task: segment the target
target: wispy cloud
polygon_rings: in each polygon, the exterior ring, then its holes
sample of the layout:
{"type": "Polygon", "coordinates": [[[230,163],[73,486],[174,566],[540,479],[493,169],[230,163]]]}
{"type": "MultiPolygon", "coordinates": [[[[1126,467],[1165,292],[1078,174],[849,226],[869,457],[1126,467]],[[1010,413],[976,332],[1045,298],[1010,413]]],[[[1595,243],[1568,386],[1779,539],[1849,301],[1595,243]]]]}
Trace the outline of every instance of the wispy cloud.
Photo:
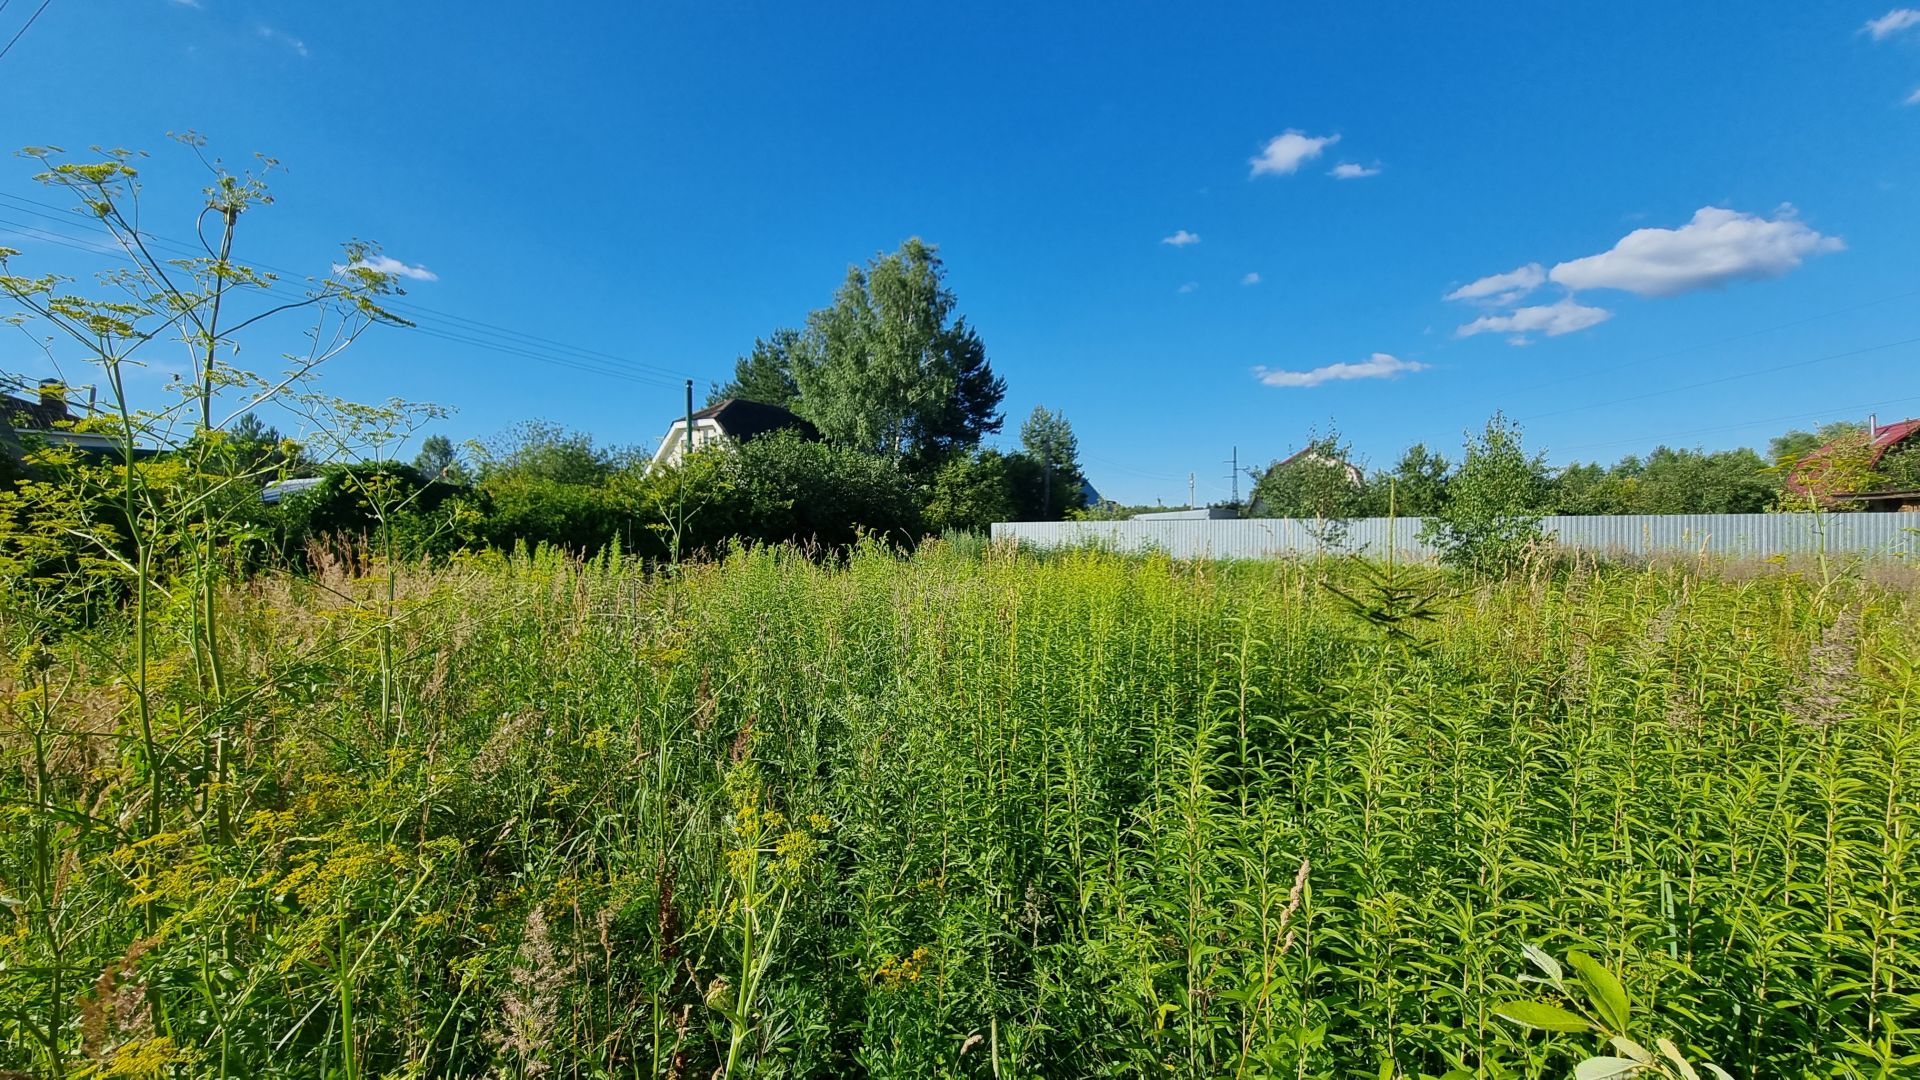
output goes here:
{"type": "Polygon", "coordinates": [[[1313,387],[1332,381],[1384,378],[1396,378],[1400,375],[1425,370],[1427,365],[1414,361],[1402,359],[1386,353],[1374,353],[1368,359],[1358,362],[1331,364],[1307,370],[1270,369],[1264,366],[1256,366],[1253,370],[1255,377],[1262,383],[1269,386],[1291,388],[1313,387]]]}
{"type": "Polygon", "coordinates": [[[1261,275],[1257,272],[1248,272],[1240,279],[1240,283],[1244,286],[1250,286],[1259,284],[1262,280],[1261,275]]]}
{"type": "Polygon", "coordinates": [[[198,9],[202,7],[200,0],[170,0],[170,2],[177,6],[181,6],[198,9]]]}
{"type": "Polygon", "coordinates": [[[1909,96],[1905,98],[1903,103],[1909,106],[1920,105],[1920,88],[1916,88],[1909,96]]]}
{"type": "Polygon", "coordinates": [[[336,274],[351,269],[363,268],[382,274],[392,275],[420,281],[438,281],[438,275],[421,265],[411,265],[382,254],[377,254],[357,261],[349,265],[335,264],[333,268],[336,274]]]}
{"type": "Polygon", "coordinates": [[[301,57],[309,56],[309,50],[302,40],[286,32],[261,23],[256,29],[257,35],[263,40],[286,47],[301,57]]]}
{"type": "Polygon", "coordinates": [[[1920,25],[1920,9],[1902,8],[1892,10],[1882,16],[1868,21],[1861,29],[1867,33],[1876,41],[1884,40],[1893,35],[1920,25]]]}
{"type": "Polygon", "coordinates": [[[1580,304],[1570,297],[1551,304],[1518,308],[1508,315],[1486,315],[1456,329],[1456,336],[1465,337],[1492,332],[1522,335],[1509,341],[1513,344],[1528,344],[1523,335],[1538,332],[1554,337],[1588,328],[1610,319],[1613,313],[1605,309],[1580,304]]]}
{"type": "Polygon", "coordinates": [[[1198,243],[1202,239],[1199,235],[1185,229],[1181,229],[1172,234],[1161,239],[1160,243],[1176,247],[1182,247],[1198,243]]]}
{"type": "Polygon", "coordinates": [[[1289,175],[1297,172],[1303,164],[1320,156],[1326,147],[1339,142],[1340,135],[1320,136],[1309,136],[1300,131],[1291,129],[1269,140],[1260,154],[1250,160],[1252,178],[1267,175],[1289,175]]]}
{"type": "Polygon", "coordinates": [[[1530,263],[1511,271],[1486,276],[1459,287],[1445,295],[1444,299],[1452,301],[1466,301],[1497,306],[1512,304],[1538,287],[1546,281],[1546,270],[1538,263],[1530,263]]]}
{"type": "Polygon", "coordinates": [[[1824,235],[1795,219],[1793,206],[1782,205],[1771,219],[1714,206],[1698,209],[1689,223],[1676,229],[1648,228],[1634,230],[1605,252],[1557,264],[1549,273],[1550,280],[1572,289],[1617,289],[1651,297],[1670,296],[1693,290],[1720,286],[1735,281],[1777,278],[1798,267],[1808,256],[1844,250],[1842,239],[1824,235]]]}
{"type": "Polygon", "coordinates": [[[1179,286],[1176,291],[1179,294],[1189,294],[1197,291],[1200,287],[1199,282],[1189,281],[1179,286]]]}
{"type": "Polygon", "coordinates": [[[1378,175],[1382,169],[1378,166],[1368,167],[1353,163],[1342,162],[1336,166],[1327,174],[1335,178],[1344,180],[1370,177],[1378,175]]]}

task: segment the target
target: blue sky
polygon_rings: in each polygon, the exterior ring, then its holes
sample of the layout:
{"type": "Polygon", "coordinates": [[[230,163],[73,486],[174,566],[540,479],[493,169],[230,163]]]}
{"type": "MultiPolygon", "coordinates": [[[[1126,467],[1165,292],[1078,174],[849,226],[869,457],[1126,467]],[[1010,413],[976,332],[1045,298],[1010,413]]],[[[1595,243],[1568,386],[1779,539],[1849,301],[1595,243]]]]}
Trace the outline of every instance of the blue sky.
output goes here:
{"type": "MultiPolygon", "coordinates": [[[[326,385],[346,397],[427,399],[459,410],[440,430],[464,439],[539,416],[618,442],[651,443],[680,408],[680,379],[721,380],[752,340],[825,304],[848,266],[915,234],[939,245],[962,305],[1007,383],[1008,441],[1037,402],[1068,414],[1095,484],[1124,501],[1184,503],[1190,470],[1204,499],[1225,497],[1229,453],[1255,465],[1285,454],[1330,420],[1376,466],[1416,439],[1448,448],[1501,408],[1554,460],[1613,458],[1661,443],[1712,448],[1761,443],[1778,429],[1878,411],[1883,420],[1920,411],[1920,12],[1874,3],[1363,4],[791,5],[258,4],[226,0],[54,0],[0,64],[0,142],[147,147],[153,229],[187,236],[195,172],[164,133],[195,128],[231,161],[264,151],[284,161],[273,206],[244,221],[241,257],[323,274],[343,239],[365,237],[434,278],[407,282],[423,330],[373,333],[329,369],[326,385]]],[[[15,199],[45,199],[19,161],[0,172],[0,243],[26,251],[16,266],[85,270],[90,256],[21,227],[72,237],[82,228],[15,199]]],[[[25,0],[0,15],[1,43],[39,6],[25,0]]],[[[23,338],[0,367],[41,373],[23,338]]]]}

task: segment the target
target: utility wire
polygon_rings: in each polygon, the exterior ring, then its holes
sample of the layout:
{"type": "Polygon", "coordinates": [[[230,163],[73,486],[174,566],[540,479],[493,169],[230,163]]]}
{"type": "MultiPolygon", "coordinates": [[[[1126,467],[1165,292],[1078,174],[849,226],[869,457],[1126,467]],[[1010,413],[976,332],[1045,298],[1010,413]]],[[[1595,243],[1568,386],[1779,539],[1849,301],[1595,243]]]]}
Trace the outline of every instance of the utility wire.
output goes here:
{"type": "MultiPolygon", "coordinates": [[[[437,313],[449,321],[472,324],[477,330],[457,325],[452,331],[414,321],[410,329],[425,336],[645,385],[678,386],[684,381],[673,370],[632,361],[610,354],[581,348],[446,313],[437,313]],[[534,347],[543,342],[575,355],[560,355],[534,347]]],[[[36,240],[132,264],[133,260],[118,249],[102,243],[55,232],[2,217],[0,224],[36,240]]],[[[289,297],[303,295],[285,280],[268,284],[262,291],[289,297]]],[[[198,255],[185,245],[150,234],[143,234],[149,241],[175,250],[198,255]]],[[[426,308],[403,303],[388,303],[384,306],[402,315],[426,308]]],[[[289,277],[300,276],[262,264],[253,264],[262,269],[289,277]]],[[[60,218],[30,210],[19,211],[64,224],[60,218]]],[[[1,193],[0,197],[17,202],[35,203],[1,193]]]]}
{"type": "Polygon", "coordinates": [[[1755,426],[1858,413],[1862,410],[1875,409],[1920,401],[1920,395],[1860,403],[1800,413],[1753,419],[1732,423],[1665,433],[1598,442],[1585,443],[1554,448],[1562,452],[1632,444],[1664,445],[1667,440],[1686,436],[1744,429],[1755,426]]]}
{"type": "Polygon", "coordinates": [[[1638,401],[1673,393],[1682,392],[1839,359],[1852,357],[1905,345],[1920,343],[1920,336],[1839,352],[1664,389],[1603,401],[1587,403],[1515,419],[1527,421],[1638,401]]]}
{"type": "MultiPolygon", "coordinates": [[[[52,0],[44,0],[21,28],[5,46],[0,48],[0,59],[4,59],[14,46],[25,34],[50,4],[52,0]]],[[[0,11],[4,11],[6,3],[0,3],[0,11]]]]}
{"type": "Polygon", "coordinates": [[[1607,367],[1593,369],[1520,388],[1514,393],[1525,393],[1586,380],[1702,350],[1803,325],[1897,300],[1920,296],[1920,289],[1913,289],[1814,314],[1786,322],[1734,334],[1635,359],[1607,367]]]}
{"type": "MultiPolygon", "coordinates": [[[[424,329],[416,314],[465,325],[454,328],[462,332],[479,336],[517,339],[507,343],[522,350],[545,345],[548,349],[533,349],[545,356],[556,350],[571,354],[575,364],[586,363],[596,366],[582,369],[629,368],[634,378],[675,385],[690,377],[701,378],[692,373],[579,346],[421,305],[411,300],[386,300],[381,305],[416,322],[415,329],[424,329]]],[[[76,210],[0,192],[0,200],[23,205],[18,211],[66,225],[68,217],[59,217],[27,207],[39,207],[88,221],[98,220],[76,210]]],[[[155,245],[201,258],[204,253],[188,244],[157,234],[143,231],[142,236],[155,245]]],[[[304,278],[308,275],[259,262],[248,262],[254,267],[288,278],[304,278]]]]}
{"type": "MultiPolygon", "coordinates": [[[[486,340],[466,337],[430,327],[415,325],[411,330],[426,336],[584,372],[644,385],[668,387],[681,385],[679,380],[611,368],[486,340]]],[[[0,224],[40,241],[110,258],[132,265],[134,261],[123,254],[101,250],[84,241],[76,241],[0,218],[0,224]]]]}

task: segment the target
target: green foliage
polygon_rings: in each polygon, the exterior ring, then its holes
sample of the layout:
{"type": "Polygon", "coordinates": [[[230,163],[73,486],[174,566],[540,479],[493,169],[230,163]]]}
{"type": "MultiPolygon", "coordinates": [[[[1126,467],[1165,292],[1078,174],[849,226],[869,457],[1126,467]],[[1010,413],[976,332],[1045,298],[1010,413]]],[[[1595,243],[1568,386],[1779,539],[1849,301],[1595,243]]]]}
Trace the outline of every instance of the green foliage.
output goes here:
{"type": "MultiPolygon", "coordinates": [[[[911,485],[895,459],[806,439],[786,430],[748,441],[733,452],[730,460],[737,506],[732,509],[729,532],[742,538],[775,543],[791,540],[837,548],[849,547],[864,533],[897,544],[909,544],[919,536],[921,516],[911,485]]],[[[717,542],[727,534],[708,534],[717,542]]]]}
{"type": "Polygon", "coordinates": [[[757,339],[748,355],[736,360],[732,380],[711,390],[707,400],[709,406],[731,399],[752,401],[793,409],[799,392],[794,373],[797,358],[809,346],[805,338],[799,331],[784,328],[775,331],[765,339],[757,339]]]}
{"type": "Polygon", "coordinates": [[[1527,1029],[1552,1033],[1592,1035],[1604,1040],[1611,1054],[1591,1054],[1573,1065],[1573,1075],[1579,1080],[1602,1080],[1661,1077],[1670,1080],[1700,1080],[1701,1068],[1720,1080],[1732,1080],[1729,1074],[1718,1065],[1703,1061],[1697,1070],[1674,1041],[1664,1036],[1652,1041],[1657,1052],[1648,1050],[1643,1041],[1634,1039],[1633,1009],[1625,986],[1614,972],[1578,950],[1567,954],[1567,965],[1575,969],[1576,979],[1569,981],[1561,964],[1539,947],[1527,945],[1523,953],[1541,974],[1521,976],[1520,982],[1547,985],[1565,1005],[1533,999],[1508,1000],[1493,1008],[1496,1016],[1527,1029]]]}
{"type": "Polygon", "coordinates": [[[1347,581],[1328,580],[1322,584],[1352,616],[1392,641],[1415,646],[1423,644],[1422,628],[1438,620],[1442,613],[1441,602],[1448,589],[1444,580],[1430,569],[1393,560],[1380,563],[1354,558],[1347,563],[1347,581]]]}
{"type": "Polygon", "coordinates": [[[1461,466],[1450,482],[1448,502],[1439,512],[1424,518],[1421,537],[1439,548],[1444,562],[1481,573],[1499,573],[1515,566],[1544,539],[1539,525],[1547,504],[1548,476],[1542,456],[1526,454],[1518,425],[1496,413],[1479,437],[1468,437],[1461,466]]]}
{"type": "Polygon", "coordinates": [[[1127,520],[1139,514],[1164,512],[1173,509],[1182,509],[1177,507],[1172,508],[1156,504],[1125,505],[1111,500],[1106,500],[1069,512],[1068,519],[1098,521],[1127,520]]]}
{"type": "Polygon", "coordinates": [[[1880,489],[1895,491],[1920,491],[1920,439],[1910,439],[1904,443],[1891,449],[1882,456],[1876,468],[1880,478],[1880,489]]]}
{"type": "Polygon", "coordinates": [[[602,484],[619,469],[644,461],[646,456],[631,448],[602,448],[587,433],[570,431],[549,421],[523,421],[481,449],[479,479],[483,486],[504,477],[573,485],[602,484]]]}
{"type": "Polygon", "coordinates": [[[1037,405],[1021,427],[1022,461],[1014,463],[1010,471],[1015,485],[1014,497],[1021,520],[1062,520],[1085,504],[1084,477],[1078,458],[1077,440],[1065,415],[1037,405]]]}
{"type": "Polygon", "coordinates": [[[469,484],[472,479],[471,473],[461,459],[457,449],[450,439],[443,435],[436,434],[425,438],[413,463],[414,470],[423,478],[461,485],[469,484]]]}
{"type": "Polygon", "coordinates": [[[1561,471],[1552,486],[1555,512],[1570,514],[1718,514],[1766,512],[1779,489],[1766,464],[1754,451],[1744,449],[1709,453],[1661,446],[1644,460],[1629,456],[1610,468],[1576,463],[1561,471]]]}
{"type": "Polygon", "coordinates": [[[1886,480],[1879,471],[1871,439],[1865,428],[1841,431],[1835,439],[1797,457],[1784,456],[1777,463],[1773,470],[1784,482],[1775,508],[1787,512],[1813,512],[1859,510],[1862,504],[1841,497],[1849,494],[1872,491],[1884,487],[1886,480]]]}
{"type": "Polygon", "coordinates": [[[246,712],[219,742],[195,663],[192,594],[158,595],[147,641],[151,740],[126,681],[141,636],[116,619],[49,637],[14,605],[0,619],[9,663],[0,700],[0,1070],[37,1075],[959,1076],[1567,1076],[1595,1055],[1629,1060],[1647,1077],[1707,1058],[1739,1076],[1900,1076],[1913,1071],[1920,933],[1905,915],[1920,877],[1920,745],[1910,721],[1920,643],[1909,590],[1614,569],[1490,581],[1420,625],[1424,649],[1401,649],[1318,586],[1326,566],[927,549],[907,558],[865,544],[840,562],[764,547],[658,574],[634,560],[491,554],[385,575],[263,578],[219,590],[229,690],[246,712]],[[1516,987],[1513,942],[1545,941],[1568,966],[1516,987]],[[1846,691],[1817,718],[1795,688],[1837,673],[1846,691]],[[148,745],[161,799],[149,829],[148,745]],[[208,765],[224,745],[228,782],[208,765]]]}
{"type": "Polygon", "coordinates": [[[1372,501],[1363,479],[1351,462],[1352,448],[1341,441],[1338,431],[1331,428],[1324,434],[1313,435],[1302,450],[1283,461],[1276,461],[1257,478],[1249,499],[1258,517],[1298,518],[1313,522],[1323,543],[1336,546],[1344,539],[1344,521],[1372,513],[1372,501]]]}
{"type": "Polygon", "coordinates": [[[262,523],[276,533],[275,547],[285,561],[298,566],[309,543],[342,540],[364,544],[387,524],[402,533],[401,554],[408,559],[449,553],[460,536],[449,514],[448,501],[461,491],[455,485],[424,478],[413,468],[397,462],[367,462],[328,465],[317,470],[321,484],[291,494],[261,513],[262,523]]]}
{"type": "Polygon", "coordinates": [[[831,307],[814,312],[808,322],[808,347],[793,354],[793,374],[800,394],[796,407],[830,441],[901,459],[915,470],[932,471],[953,452],[974,448],[983,436],[1001,430],[999,407],[1005,383],[991,372],[981,339],[955,311],[956,298],[944,281],[944,269],[934,247],[914,238],[896,250],[850,270],[831,307]]]}
{"type": "Polygon", "coordinates": [[[953,455],[936,474],[928,496],[925,512],[926,525],[933,531],[984,532],[993,522],[1015,520],[1017,512],[1007,458],[994,450],[953,455]]]}
{"type": "Polygon", "coordinates": [[[1423,443],[1417,443],[1406,450],[1391,472],[1374,474],[1370,486],[1376,496],[1392,487],[1396,494],[1399,515],[1421,517],[1438,512],[1447,502],[1451,466],[1444,456],[1432,451],[1423,443]]]}
{"type": "Polygon", "coordinates": [[[536,451],[494,459],[478,485],[472,510],[476,539],[502,551],[548,544],[583,556],[612,549],[671,562],[693,552],[717,552],[735,542],[801,542],[833,549],[849,547],[864,533],[906,545],[919,536],[921,514],[912,486],[893,459],[802,438],[792,432],[777,432],[733,446],[702,449],[682,464],[617,463],[574,438],[563,439],[556,454],[552,438],[541,438],[536,451]]]}
{"type": "Polygon", "coordinates": [[[1848,439],[1863,437],[1867,435],[1866,425],[1853,421],[1836,421],[1822,426],[1813,432],[1796,429],[1787,432],[1770,440],[1767,457],[1776,464],[1789,460],[1797,460],[1826,444],[1848,439]]]}

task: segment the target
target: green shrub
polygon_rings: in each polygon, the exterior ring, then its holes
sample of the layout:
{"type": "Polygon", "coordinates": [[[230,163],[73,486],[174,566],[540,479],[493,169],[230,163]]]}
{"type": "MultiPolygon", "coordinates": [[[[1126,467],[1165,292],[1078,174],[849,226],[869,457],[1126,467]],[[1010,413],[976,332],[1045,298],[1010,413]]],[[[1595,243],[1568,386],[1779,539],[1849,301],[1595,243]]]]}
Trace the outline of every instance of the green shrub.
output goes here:
{"type": "Polygon", "coordinates": [[[796,541],[844,549],[865,533],[895,543],[910,543],[920,535],[921,515],[909,479],[891,458],[802,438],[791,432],[778,432],[751,440],[732,450],[733,505],[723,518],[739,536],[764,542],[796,541]]]}
{"type": "Polygon", "coordinates": [[[1546,539],[1540,527],[1548,501],[1547,470],[1542,456],[1526,454],[1518,425],[1495,413],[1480,436],[1466,439],[1462,464],[1448,484],[1448,499],[1440,510],[1423,519],[1421,539],[1437,547],[1446,563],[1488,575],[1508,571],[1546,539]]]}

